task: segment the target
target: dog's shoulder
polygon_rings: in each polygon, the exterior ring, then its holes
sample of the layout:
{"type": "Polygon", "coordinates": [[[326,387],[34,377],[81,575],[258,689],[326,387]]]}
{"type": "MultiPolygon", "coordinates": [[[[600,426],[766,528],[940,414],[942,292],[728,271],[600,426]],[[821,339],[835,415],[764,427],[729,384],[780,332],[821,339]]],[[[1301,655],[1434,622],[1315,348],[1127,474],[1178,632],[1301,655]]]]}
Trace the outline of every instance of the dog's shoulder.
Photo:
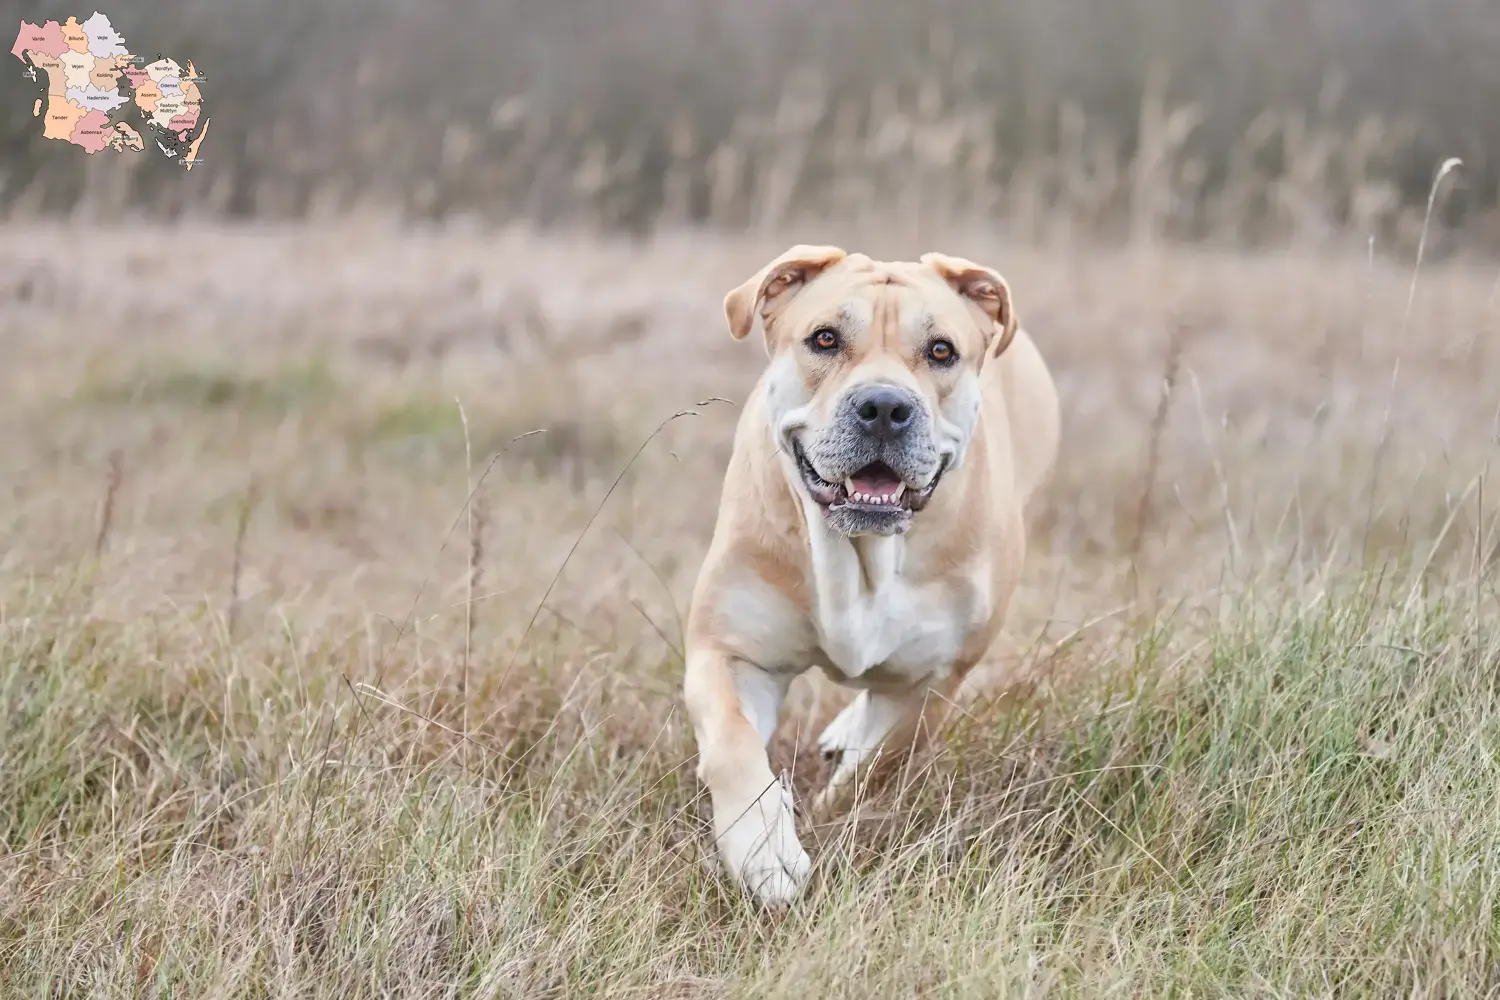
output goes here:
{"type": "Polygon", "coordinates": [[[744,648],[737,651],[748,658],[770,655],[771,647],[806,645],[797,639],[809,619],[813,600],[808,564],[807,529],[797,500],[778,464],[774,443],[762,419],[759,389],[747,400],[723,480],[713,536],[694,590],[690,627],[707,631],[744,648]]]}
{"type": "Polygon", "coordinates": [[[1009,442],[1015,489],[1021,504],[1025,503],[1048,478],[1057,459],[1060,441],[1060,403],[1053,376],[1034,340],[1025,328],[1020,328],[1008,348],[982,372],[982,389],[986,403],[986,421],[992,429],[1002,425],[1009,442]]]}

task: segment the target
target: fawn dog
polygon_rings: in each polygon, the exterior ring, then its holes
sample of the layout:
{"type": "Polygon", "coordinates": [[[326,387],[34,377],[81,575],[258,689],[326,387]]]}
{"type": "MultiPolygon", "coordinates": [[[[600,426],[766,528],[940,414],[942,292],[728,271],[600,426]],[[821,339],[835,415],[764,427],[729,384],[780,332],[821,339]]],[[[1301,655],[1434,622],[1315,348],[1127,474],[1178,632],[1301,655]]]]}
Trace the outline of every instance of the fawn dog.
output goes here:
{"type": "Polygon", "coordinates": [[[1059,446],[1059,406],[1053,379],[1030,337],[1017,323],[1011,291],[998,271],[958,258],[928,252],[916,262],[882,262],[834,247],[798,245],[773,260],[723,300],[730,334],[743,340],[761,318],[769,362],[741,413],[722,490],[715,531],[693,593],[686,636],[685,697],[699,753],[698,772],[710,795],[718,857],[731,876],[763,903],[781,907],[796,897],[811,868],[796,834],[790,788],[770,770],[767,750],[789,682],[812,665],[860,692],[820,735],[820,749],[834,763],[818,805],[824,808],[876,750],[910,743],[935,722],[966,674],[983,659],[1000,630],[1026,554],[1023,515],[1027,499],[1049,475],[1059,446]]]}

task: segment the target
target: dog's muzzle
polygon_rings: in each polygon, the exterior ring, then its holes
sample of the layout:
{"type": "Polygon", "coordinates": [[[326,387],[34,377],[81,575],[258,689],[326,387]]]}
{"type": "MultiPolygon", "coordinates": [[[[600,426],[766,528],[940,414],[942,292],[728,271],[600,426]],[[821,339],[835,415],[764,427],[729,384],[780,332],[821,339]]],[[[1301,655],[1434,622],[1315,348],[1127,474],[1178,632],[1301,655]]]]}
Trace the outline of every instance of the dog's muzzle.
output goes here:
{"type": "Polygon", "coordinates": [[[822,507],[829,526],[842,534],[900,534],[909,526],[912,514],[928,504],[947,464],[947,456],[940,456],[932,439],[931,420],[924,402],[912,392],[890,385],[874,384],[849,390],[836,408],[834,419],[822,434],[792,441],[798,469],[809,494],[822,507]]]}

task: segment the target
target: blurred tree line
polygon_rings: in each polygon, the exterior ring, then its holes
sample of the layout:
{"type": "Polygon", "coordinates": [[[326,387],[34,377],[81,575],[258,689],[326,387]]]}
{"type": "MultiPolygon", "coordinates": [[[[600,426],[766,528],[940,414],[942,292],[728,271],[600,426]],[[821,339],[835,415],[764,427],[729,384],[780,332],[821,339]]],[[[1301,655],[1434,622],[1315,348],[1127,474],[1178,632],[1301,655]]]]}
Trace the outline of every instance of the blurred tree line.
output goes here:
{"type": "MultiPolygon", "coordinates": [[[[1495,0],[1018,0],[980,5],[966,0],[765,0],[752,4],[713,0],[301,0],[251,4],[226,0],[114,0],[103,10],[136,51],[195,60],[212,129],[193,173],[147,153],[86,155],[65,143],[42,141],[31,103],[39,91],[10,56],[0,79],[0,210],[14,215],[69,211],[171,218],[184,212],[297,219],[371,210],[425,219],[473,216],[641,232],[661,223],[765,228],[805,217],[989,218],[1020,228],[1242,240],[1314,238],[1342,231],[1409,237],[1439,161],[1454,155],[1466,163],[1442,209],[1446,223],[1493,235],[1500,189],[1500,3],[1495,0]]],[[[95,9],[22,0],[26,19],[85,17],[95,9]]]]}

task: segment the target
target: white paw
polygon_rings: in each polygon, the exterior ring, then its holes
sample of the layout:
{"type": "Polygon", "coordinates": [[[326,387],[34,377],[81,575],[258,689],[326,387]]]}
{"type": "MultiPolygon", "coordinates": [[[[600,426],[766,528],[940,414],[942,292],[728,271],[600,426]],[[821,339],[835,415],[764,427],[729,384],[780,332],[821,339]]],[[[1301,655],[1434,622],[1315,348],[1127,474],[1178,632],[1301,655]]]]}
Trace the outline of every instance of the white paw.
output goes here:
{"type": "Polygon", "coordinates": [[[721,861],[729,874],[767,906],[779,908],[788,904],[795,898],[810,872],[811,864],[796,835],[790,791],[778,780],[752,803],[714,805],[717,846],[721,861]]]}

